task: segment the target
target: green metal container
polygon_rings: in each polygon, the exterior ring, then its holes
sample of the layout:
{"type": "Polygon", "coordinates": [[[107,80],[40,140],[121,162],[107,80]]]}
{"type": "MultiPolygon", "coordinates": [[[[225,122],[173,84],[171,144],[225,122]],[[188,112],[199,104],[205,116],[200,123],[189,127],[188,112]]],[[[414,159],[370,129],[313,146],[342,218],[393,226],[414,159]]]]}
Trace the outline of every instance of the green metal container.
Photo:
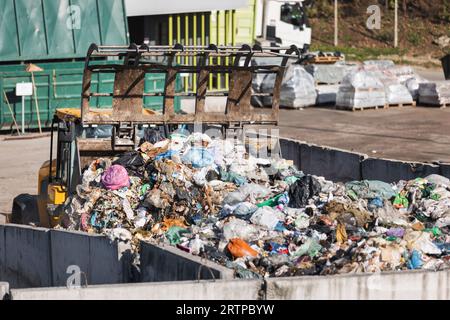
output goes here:
{"type": "MultiPolygon", "coordinates": [[[[84,62],[51,63],[42,63],[38,64],[44,71],[34,73],[41,125],[46,128],[50,125],[56,108],[80,108],[81,102],[81,88],[84,62]]],[[[16,120],[20,126],[22,114],[21,97],[15,96],[15,87],[17,82],[32,82],[31,73],[25,71],[25,65],[16,65],[0,66],[0,92],[2,96],[0,100],[0,130],[13,130],[13,120],[5,96],[7,97],[16,120]]],[[[25,121],[27,129],[38,127],[37,110],[34,96],[25,97],[25,121]]],[[[110,73],[97,75],[93,79],[92,91],[100,92],[113,92],[114,75],[110,73]]],[[[164,92],[165,74],[148,73],[145,80],[145,92],[164,92]]],[[[162,110],[163,97],[144,97],[144,107],[154,110],[162,110]]],[[[110,108],[112,104],[112,97],[92,97],[91,106],[100,108],[110,108]]],[[[175,111],[180,113],[180,98],[175,97],[175,111]]],[[[181,79],[177,78],[176,86],[178,91],[181,91],[181,79]]],[[[117,63],[113,61],[100,61],[97,63],[117,63]]]]}
{"type": "Polygon", "coordinates": [[[107,45],[123,45],[129,42],[128,28],[124,0],[0,0],[0,19],[1,23],[0,34],[0,61],[46,60],[51,59],[81,58],[85,56],[88,48],[91,43],[107,45]]]}

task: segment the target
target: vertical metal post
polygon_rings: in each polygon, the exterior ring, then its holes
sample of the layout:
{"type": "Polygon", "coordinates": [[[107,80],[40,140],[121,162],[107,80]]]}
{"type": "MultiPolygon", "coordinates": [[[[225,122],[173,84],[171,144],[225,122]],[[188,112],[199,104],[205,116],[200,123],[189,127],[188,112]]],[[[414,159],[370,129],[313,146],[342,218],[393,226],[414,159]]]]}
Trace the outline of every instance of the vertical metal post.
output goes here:
{"type": "MultiPolygon", "coordinates": [[[[196,46],[197,44],[197,14],[195,13],[192,15],[193,19],[193,26],[192,24],[193,30],[193,45],[196,46]]],[[[193,75],[192,87],[193,85],[193,91],[196,92],[197,88],[197,75],[195,72],[193,75]]],[[[197,58],[195,55],[193,58],[193,65],[196,66],[197,64],[197,58]]]]}
{"type": "Polygon", "coordinates": [[[25,134],[25,97],[26,96],[22,95],[22,116],[21,123],[22,121],[21,125],[22,127],[21,131],[22,129],[22,134],[25,134]]]}
{"type": "Polygon", "coordinates": [[[173,44],[173,16],[171,15],[169,15],[168,22],[168,43],[171,47],[173,44]]]}
{"type": "Polygon", "coordinates": [[[258,0],[254,0],[253,13],[253,21],[252,32],[251,34],[252,38],[251,40],[253,44],[256,38],[256,34],[257,18],[257,12],[258,6],[257,8],[258,0]]]}
{"type": "MultiPolygon", "coordinates": [[[[216,44],[219,45],[220,45],[220,11],[218,10],[216,14],[216,44]]],[[[221,74],[219,73],[216,74],[217,80],[217,89],[220,90],[221,88],[221,74]]],[[[221,58],[219,57],[217,57],[217,65],[220,65],[221,63],[221,58]]]]}
{"type": "Polygon", "coordinates": [[[338,0],[334,0],[334,46],[337,47],[338,45],[338,0]]]}
{"type": "Polygon", "coordinates": [[[395,10],[394,25],[395,23],[394,30],[394,47],[397,48],[398,46],[398,0],[395,0],[395,10]]]}
{"type": "MultiPolygon", "coordinates": [[[[212,38],[212,20],[213,15],[212,11],[209,15],[209,26],[208,30],[209,34],[209,44],[213,43],[212,38]]],[[[213,77],[211,73],[209,75],[209,90],[211,91],[213,88],[213,77]]],[[[208,59],[208,65],[211,65],[212,63],[212,59],[210,56],[208,59]]]]}
{"type": "Polygon", "coordinates": [[[205,14],[203,13],[201,13],[201,46],[205,46],[206,35],[205,32],[205,14]]]}
{"type": "MultiPolygon", "coordinates": [[[[189,14],[185,14],[185,39],[184,44],[185,46],[189,45],[189,14]]],[[[189,90],[189,73],[188,76],[185,76],[184,81],[185,92],[188,92],[189,90]]],[[[187,56],[185,56],[185,64],[188,65],[189,63],[189,57],[187,56]]]]}
{"type": "MultiPolygon", "coordinates": [[[[179,14],[177,14],[177,36],[176,34],[177,39],[177,43],[181,44],[181,15],[179,14]]],[[[177,64],[180,64],[181,62],[181,58],[179,55],[177,58],[177,64]]]]}
{"type": "MultiPolygon", "coordinates": [[[[225,13],[224,34],[224,38],[225,45],[229,45],[230,21],[230,11],[226,9],[225,13]]],[[[229,85],[229,74],[227,73],[225,73],[225,87],[228,91],[229,85]]],[[[229,59],[227,56],[225,59],[225,64],[227,67],[229,63],[229,59]]]]}
{"type": "Polygon", "coordinates": [[[231,20],[232,18],[231,25],[231,42],[232,46],[235,46],[236,44],[236,35],[237,31],[236,24],[236,10],[232,10],[231,15],[231,20]]]}

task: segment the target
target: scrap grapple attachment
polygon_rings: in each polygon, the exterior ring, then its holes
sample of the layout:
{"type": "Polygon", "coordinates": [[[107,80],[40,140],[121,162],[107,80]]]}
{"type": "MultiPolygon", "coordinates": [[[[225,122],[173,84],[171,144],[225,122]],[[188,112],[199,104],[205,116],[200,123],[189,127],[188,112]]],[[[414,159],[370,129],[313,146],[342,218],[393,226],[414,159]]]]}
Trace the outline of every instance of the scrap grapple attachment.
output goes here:
{"type": "Polygon", "coordinates": [[[210,45],[206,46],[183,46],[179,44],[172,46],[149,46],[145,45],[117,46],[100,46],[92,43],[87,54],[83,79],[81,119],[83,125],[92,125],[109,124],[115,126],[119,134],[123,128],[141,124],[167,125],[203,123],[222,125],[229,128],[241,127],[246,124],[265,124],[276,125],[278,121],[280,88],[286,65],[289,59],[299,59],[300,52],[295,46],[287,47],[265,47],[244,45],[240,47],[210,45]],[[271,96],[273,101],[271,109],[255,109],[251,106],[252,88],[253,75],[262,73],[275,75],[274,92],[257,95],[271,96]],[[94,73],[107,73],[115,73],[113,92],[93,92],[92,80],[94,73]],[[147,92],[144,85],[146,73],[165,73],[164,91],[160,92],[147,92]],[[212,91],[208,90],[208,83],[211,75],[221,75],[229,76],[229,86],[226,92],[212,91]],[[191,113],[175,112],[174,107],[174,97],[191,97],[195,99],[195,111],[191,113]],[[212,96],[227,96],[224,112],[206,112],[205,98],[212,96]],[[177,92],[175,83],[178,76],[194,74],[193,78],[196,83],[194,91],[177,92]],[[112,97],[112,109],[93,109],[89,101],[94,97],[112,97]],[[162,97],[161,112],[144,108],[144,97],[157,96],[162,97]],[[252,57],[278,57],[277,63],[266,65],[251,66],[252,57]],[[116,57],[120,63],[114,64],[95,64],[98,57],[116,57]]]}

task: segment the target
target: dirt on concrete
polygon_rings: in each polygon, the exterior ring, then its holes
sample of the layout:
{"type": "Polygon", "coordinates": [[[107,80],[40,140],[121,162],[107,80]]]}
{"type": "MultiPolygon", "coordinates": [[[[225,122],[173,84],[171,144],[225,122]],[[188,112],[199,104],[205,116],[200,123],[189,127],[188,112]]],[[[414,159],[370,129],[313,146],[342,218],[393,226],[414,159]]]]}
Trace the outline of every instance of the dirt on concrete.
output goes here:
{"type": "Polygon", "coordinates": [[[16,195],[23,193],[37,194],[37,190],[38,172],[43,162],[49,159],[50,141],[50,137],[44,136],[45,137],[30,139],[5,141],[0,139],[0,223],[4,222],[5,218],[5,214],[10,214],[12,207],[12,201],[16,195]]]}
{"type": "Polygon", "coordinates": [[[340,148],[353,151],[365,153],[371,156],[403,160],[425,162],[445,161],[450,163],[450,109],[427,108],[421,107],[399,107],[386,109],[358,111],[353,112],[336,110],[332,108],[307,108],[303,110],[283,110],[280,114],[280,135],[317,144],[340,148]]]}

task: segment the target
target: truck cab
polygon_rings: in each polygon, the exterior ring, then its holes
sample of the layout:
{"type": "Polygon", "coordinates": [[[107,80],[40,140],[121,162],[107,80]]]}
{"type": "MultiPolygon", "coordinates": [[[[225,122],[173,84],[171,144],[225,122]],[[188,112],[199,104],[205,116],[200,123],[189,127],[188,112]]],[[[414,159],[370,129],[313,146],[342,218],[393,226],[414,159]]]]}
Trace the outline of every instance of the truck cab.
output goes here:
{"type": "Polygon", "coordinates": [[[257,41],[266,45],[268,42],[274,45],[280,45],[293,44],[306,52],[309,48],[311,43],[311,30],[305,8],[305,1],[262,0],[262,6],[258,7],[257,14],[257,21],[261,21],[261,25],[259,26],[260,36],[257,41]]]}

